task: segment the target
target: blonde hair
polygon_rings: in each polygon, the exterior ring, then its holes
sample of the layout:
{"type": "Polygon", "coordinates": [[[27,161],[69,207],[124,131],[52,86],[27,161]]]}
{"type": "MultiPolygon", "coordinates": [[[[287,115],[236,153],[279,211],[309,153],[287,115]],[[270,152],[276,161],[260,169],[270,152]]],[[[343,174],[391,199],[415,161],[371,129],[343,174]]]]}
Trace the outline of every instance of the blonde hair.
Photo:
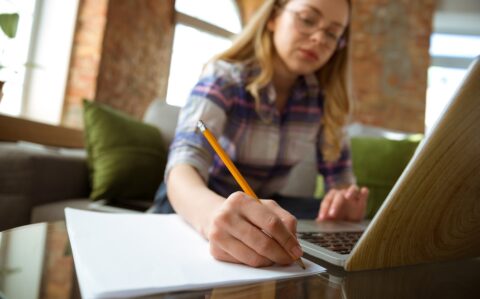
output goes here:
{"type": "MultiPolygon", "coordinates": [[[[213,57],[212,61],[221,60],[232,62],[257,63],[260,67],[260,73],[247,84],[246,89],[253,95],[256,110],[260,115],[260,90],[268,85],[273,77],[273,58],[274,50],[272,34],[267,28],[267,23],[274,14],[290,0],[265,0],[265,2],[253,16],[244,29],[237,37],[229,49],[213,57]]],[[[340,156],[344,138],[344,128],[347,123],[351,108],[346,82],[348,47],[343,47],[335,52],[329,60],[317,73],[319,83],[323,90],[325,97],[323,118],[323,137],[321,149],[325,161],[336,161],[340,156]]],[[[344,34],[344,38],[348,41],[349,27],[344,34]]]]}

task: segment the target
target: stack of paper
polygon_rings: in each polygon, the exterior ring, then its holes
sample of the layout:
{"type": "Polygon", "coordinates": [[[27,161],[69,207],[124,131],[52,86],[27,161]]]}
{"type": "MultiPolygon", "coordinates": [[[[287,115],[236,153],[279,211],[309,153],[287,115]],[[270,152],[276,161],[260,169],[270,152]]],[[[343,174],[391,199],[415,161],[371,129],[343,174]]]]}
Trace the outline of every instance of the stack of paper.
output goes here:
{"type": "Polygon", "coordinates": [[[164,292],[201,289],[311,275],[325,270],[323,268],[307,260],[303,260],[307,268],[303,270],[295,263],[287,267],[275,266],[264,268],[254,268],[242,265],[217,261],[209,254],[209,243],[177,215],[129,214],[112,214],[82,211],[67,208],[65,212],[67,226],[82,297],[89,298],[129,297],[164,292]]]}

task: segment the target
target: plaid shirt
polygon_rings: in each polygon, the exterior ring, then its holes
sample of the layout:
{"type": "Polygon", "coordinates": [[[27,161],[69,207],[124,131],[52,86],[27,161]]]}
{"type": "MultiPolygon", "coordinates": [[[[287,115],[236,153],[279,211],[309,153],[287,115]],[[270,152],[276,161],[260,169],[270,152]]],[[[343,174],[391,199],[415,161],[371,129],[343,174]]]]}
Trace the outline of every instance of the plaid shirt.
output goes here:
{"type": "Polygon", "coordinates": [[[166,172],[167,176],[173,166],[179,164],[189,164],[196,168],[211,189],[225,197],[240,189],[231,174],[200,132],[196,131],[197,120],[202,120],[216,137],[223,148],[259,197],[268,198],[282,189],[293,166],[310,154],[316,153],[317,169],[324,176],[327,189],[339,185],[350,184],[355,181],[352,173],[349,146],[345,143],[339,160],[335,162],[327,162],[323,159],[320,147],[322,142],[321,127],[322,108],[324,100],[315,75],[299,77],[294,86],[283,112],[280,114],[275,104],[275,92],[271,84],[260,92],[261,102],[259,114],[256,110],[253,97],[245,88],[250,77],[259,72],[258,68],[242,64],[235,64],[219,61],[209,66],[193,89],[187,103],[181,110],[175,136],[170,148],[166,172]]]}

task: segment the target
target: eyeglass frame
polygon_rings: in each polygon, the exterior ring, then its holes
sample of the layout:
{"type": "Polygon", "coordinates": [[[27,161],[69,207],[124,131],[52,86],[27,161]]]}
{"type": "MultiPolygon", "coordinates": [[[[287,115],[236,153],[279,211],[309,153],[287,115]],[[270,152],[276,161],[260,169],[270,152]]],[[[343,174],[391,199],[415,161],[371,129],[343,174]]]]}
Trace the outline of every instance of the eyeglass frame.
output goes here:
{"type": "MultiPolygon", "coordinates": [[[[314,26],[317,28],[311,32],[301,32],[303,31],[297,27],[301,26],[303,25],[299,25],[299,22],[304,22],[304,21],[300,15],[300,12],[296,10],[292,9],[288,9],[284,7],[279,7],[279,9],[290,12],[294,15],[294,23],[297,30],[300,34],[306,35],[310,35],[318,31],[321,31],[327,38],[331,38],[331,37],[328,32],[326,32],[327,28],[320,28],[320,26],[314,26]]],[[[345,33],[344,31],[340,37],[335,37],[336,41],[335,42],[335,47],[331,48],[337,51],[341,50],[346,47],[347,43],[345,33]]]]}

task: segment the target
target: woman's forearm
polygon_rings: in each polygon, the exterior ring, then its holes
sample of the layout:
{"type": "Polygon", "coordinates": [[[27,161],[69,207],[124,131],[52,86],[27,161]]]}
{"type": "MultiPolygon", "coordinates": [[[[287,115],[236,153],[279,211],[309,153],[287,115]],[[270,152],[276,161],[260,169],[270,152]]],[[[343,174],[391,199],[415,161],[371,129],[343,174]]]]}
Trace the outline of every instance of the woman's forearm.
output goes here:
{"type": "Polygon", "coordinates": [[[220,206],[225,199],[209,189],[196,170],[191,166],[186,164],[182,164],[173,167],[168,177],[167,185],[167,189],[169,200],[176,212],[189,222],[190,224],[206,238],[210,218],[214,210],[220,206]]]}

